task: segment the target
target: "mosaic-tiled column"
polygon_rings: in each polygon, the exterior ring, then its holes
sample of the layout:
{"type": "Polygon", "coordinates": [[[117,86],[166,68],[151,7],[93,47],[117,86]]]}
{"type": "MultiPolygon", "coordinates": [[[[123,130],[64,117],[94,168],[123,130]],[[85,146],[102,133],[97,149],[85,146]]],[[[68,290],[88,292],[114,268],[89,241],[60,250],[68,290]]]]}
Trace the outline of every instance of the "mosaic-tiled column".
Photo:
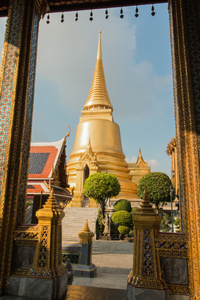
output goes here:
{"type": "Polygon", "coordinates": [[[147,194],[145,190],[142,202],[140,203],[140,207],[139,212],[133,214],[134,230],[134,243],[133,264],[133,268],[128,277],[127,296],[127,300],[133,300],[141,298],[148,299],[163,300],[168,299],[168,289],[167,285],[165,281],[161,275],[160,263],[159,258],[156,252],[155,245],[155,236],[158,232],[161,217],[156,214],[149,200],[147,194]]]}
{"type": "Polygon", "coordinates": [[[1,262],[0,269],[0,293],[3,293],[6,288],[10,272],[13,242],[13,233],[17,224],[22,223],[24,219],[25,203],[25,198],[27,179],[28,160],[32,118],[33,95],[34,91],[35,71],[37,46],[38,28],[40,16],[45,6],[43,1],[30,0],[21,0],[15,1],[11,0],[10,3],[6,29],[5,39],[3,48],[2,61],[0,72],[0,169],[0,258],[1,262]]]}
{"type": "Polygon", "coordinates": [[[43,206],[43,208],[38,210],[36,213],[38,219],[39,235],[39,240],[37,244],[34,259],[33,267],[29,271],[28,277],[26,278],[26,282],[23,293],[23,296],[27,297],[31,297],[35,299],[59,299],[66,293],[67,287],[67,270],[62,262],[62,233],[61,222],[64,216],[64,212],[60,210],[55,197],[52,188],[50,196],[43,206]]]}
{"type": "Polygon", "coordinates": [[[199,0],[169,0],[169,6],[170,28],[172,51],[173,77],[175,106],[175,113],[179,171],[180,177],[180,201],[182,216],[182,229],[185,229],[188,239],[189,274],[190,296],[191,299],[200,299],[200,206],[200,174],[199,170],[200,162],[200,4],[199,0]]]}

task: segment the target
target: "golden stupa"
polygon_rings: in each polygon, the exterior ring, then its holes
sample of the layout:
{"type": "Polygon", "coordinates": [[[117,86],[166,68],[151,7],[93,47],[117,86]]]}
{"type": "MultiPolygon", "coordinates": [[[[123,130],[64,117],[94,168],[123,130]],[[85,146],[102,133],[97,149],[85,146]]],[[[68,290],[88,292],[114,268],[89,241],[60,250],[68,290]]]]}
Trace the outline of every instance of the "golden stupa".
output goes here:
{"type": "MultiPolygon", "coordinates": [[[[114,111],[107,91],[103,68],[101,46],[101,32],[99,32],[99,39],[96,64],[92,84],[88,98],[81,113],[80,121],[77,127],[73,151],[72,152],[67,166],[68,178],[68,183],[70,187],[74,187],[74,194],[71,205],[81,207],[84,203],[83,185],[86,178],[90,175],[96,172],[105,172],[114,174],[120,183],[121,187],[121,191],[116,199],[126,199],[131,200],[138,199],[137,194],[137,185],[131,181],[131,178],[122,148],[119,125],[114,122],[112,112],[114,111]]],[[[90,198],[89,205],[91,207],[96,205],[90,198]]]]}

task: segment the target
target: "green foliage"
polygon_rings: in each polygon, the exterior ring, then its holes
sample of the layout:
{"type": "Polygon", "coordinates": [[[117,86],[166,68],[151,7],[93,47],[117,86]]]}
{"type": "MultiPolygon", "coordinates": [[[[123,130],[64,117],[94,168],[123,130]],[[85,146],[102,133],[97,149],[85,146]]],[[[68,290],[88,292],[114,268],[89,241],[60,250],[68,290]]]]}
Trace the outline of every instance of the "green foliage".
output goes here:
{"type": "Polygon", "coordinates": [[[128,237],[133,237],[134,235],[134,231],[132,230],[130,230],[128,234],[130,236],[128,237]]]}
{"type": "Polygon", "coordinates": [[[125,211],[117,211],[119,212],[114,212],[112,216],[112,221],[116,224],[124,225],[128,225],[131,224],[131,214],[129,212],[125,211]]]}
{"type": "Polygon", "coordinates": [[[164,213],[163,215],[162,213],[161,226],[161,230],[164,232],[166,232],[170,230],[170,225],[169,227],[170,219],[170,215],[166,213],[164,213]]]}
{"type": "Polygon", "coordinates": [[[129,201],[125,199],[121,199],[117,201],[114,205],[114,211],[116,212],[121,210],[129,212],[131,212],[131,205],[129,201]]]}
{"type": "Polygon", "coordinates": [[[143,194],[144,190],[146,190],[148,194],[151,203],[155,204],[156,208],[159,209],[159,206],[163,206],[165,203],[170,201],[170,187],[172,183],[171,182],[170,178],[165,173],[157,172],[153,172],[147,174],[143,176],[139,182],[139,183],[137,191],[137,195],[141,198],[143,198],[143,194]]]}
{"type": "Polygon", "coordinates": [[[104,229],[103,219],[102,218],[102,214],[100,209],[98,209],[97,223],[96,226],[97,224],[96,229],[97,232],[101,232],[102,233],[104,229]]]}
{"type": "Polygon", "coordinates": [[[123,235],[128,235],[130,230],[129,226],[119,226],[118,229],[119,233],[123,235]]]}
{"type": "Polygon", "coordinates": [[[176,228],[176,232],[180,232],[181,222],[180,216],[179,218],[178,216],[174,223],[175,226],[178,226],[176,228]]]}
{"type": "Polygon", "coordinates": [[[28,209],[28,206],[29,208],[32,204],[32,202],[28,200],[26,202],[26,207],[24,208],[28,209]]]}
{"type": "Polygon", "coordinates": [[[120,191],[120,185],[117,179],[114,175],[107,173],[101,173],[97,172],[99,173],[95,173],[90,176],[85,180],[83,192],[87,197],[92,198],[100,205],[103,219],[104,219],[105,215],[105,209],[106,203],[108,198],[114,197],[118,195],[120,191]]]}
{"type": "Polygon", "coordinates": [[[118,225],[116,224],[111,220],[111,234],[113,235],[117,235],[119,233],[118,230],[118,225]]]}

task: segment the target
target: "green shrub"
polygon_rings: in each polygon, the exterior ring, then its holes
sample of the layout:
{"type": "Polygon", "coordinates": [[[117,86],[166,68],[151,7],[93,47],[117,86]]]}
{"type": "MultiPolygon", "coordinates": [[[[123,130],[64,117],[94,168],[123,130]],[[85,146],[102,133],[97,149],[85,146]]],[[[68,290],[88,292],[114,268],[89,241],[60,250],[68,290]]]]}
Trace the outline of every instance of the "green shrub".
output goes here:
{"type": "Polygon", "coordinates": [[[177,218],[174,223],[175,226],[178,226],[176,228],[176,232],[180,232],[181,230],[180,231],[181,223],[180,217],[177,217],[177,218]]]}
{"type": "Polygon", "coordinates": [[[104,229],[104,226],[102,218],[102,214],[100,209],[98,209],[98,213],[96,225],[96,232],[101,232],[102,233],[104,229]]]}
{"type": "Polygon", "coordinates": [[[128,234],[130,230],[131,229],[127,226],[119,226],[118,229],[119,233],[123,235],[128,235],[128,234]]]}
{"type": "Polygon", "coordinates": [[[116,211],[118,212],[114,212],[112,216],[112,221],[116,224],[124,225],[128,225],[131,224],[132,220],[131,219],[131,214],[129,212],[125,211],[116,211]]]}
{"type": "Polygon", "coordinates": [[[175,219],[174,225],[179,226],[180,224],[180,217],[177,217],[176,221],[175,219]]]}
{"type": "Polygon", "coordinates": [[[113,235],[119,234],[118,229],[118,225],[116,224],[111,220],[111,234],[115,234],[113,235]]]}
{"type": "Polygon", "coordinates": [[[121,199],[117,201],[114,206],[114,210],[115,212],[123,210],[124,211],[131,212],[131,205],[129,201],[125,199],[121,199]]]}
{"type": "Polygon", "coordinates": [[[132,230],[130,230],[128,235],[130,236],[128,237],[133,237],[134,235],[134,231],[132,230]]]}
{"type": "Polygon", "coordinates": [[[170,219],[170,215],[166,213],[163,213],[161,217],[162,218],[161,221],[161,230],[164,232],[166,232],[170,230],[170,225],[169,227],[170,219]]]}

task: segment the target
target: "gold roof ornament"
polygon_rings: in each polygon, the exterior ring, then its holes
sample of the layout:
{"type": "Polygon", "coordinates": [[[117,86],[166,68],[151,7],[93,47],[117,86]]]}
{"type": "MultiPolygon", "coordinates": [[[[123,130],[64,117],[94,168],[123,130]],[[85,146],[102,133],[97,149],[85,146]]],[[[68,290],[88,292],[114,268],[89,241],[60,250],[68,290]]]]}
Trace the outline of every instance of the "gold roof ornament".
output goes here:
{"type": "Polygon", "coordinates": [[[86,223],[82,231],[86,232],[90,232],[90,230],[88,224],[88,220],[86,220],[86,223]]]}
{"type": "Polygon", "coordinates": [[[87,243],[92,244],[92,239],[94,235],[95,234],[91,231],[90,230],[88,224],[88,220],[86,220],[86,223],[82,231],[81,232],[80,231],[78,235],[79,237],[79,243],[87,243]]]}
{"type": "Polygon", "coordinates": [[[147,166],[147,162],[144,161],[141,151],[141,148],[139,144],[139,152],[136,164],[136,166],[140,167],[145,166],[146,167],[147,166]]]}
{"type": "Polygon", "coordinates": [[[94,73],[91,87],[90,92],[88,98],[84,107],[84,109],[90,109],[94,108],[98,109],[99,107],[101,108],[105,108],[113,110],[112,104],[111,104],[107,90],[106,85],[103,66],[102,58],[101,43],[101,31],[99,31],[99,40],[98,45],[97,58],[94,73]]]}
{"type": "Polygon", "coordinates": [[[150,202],[147,191],[145,190],[144,189],[143,197],[142,201],[140,203],[139,212],[140,214],[144,214],[147,215],[145,214],[157,215],[150,202]]]}
{"type": "Polygon", "coordinates": [[[44,209],[48,209],[46,208],[53,210],[59,210],[59,207],[54,194],[54,190],[52,187],[51,192],[51,193],[47,200],[43,206],[44,209]]]}

